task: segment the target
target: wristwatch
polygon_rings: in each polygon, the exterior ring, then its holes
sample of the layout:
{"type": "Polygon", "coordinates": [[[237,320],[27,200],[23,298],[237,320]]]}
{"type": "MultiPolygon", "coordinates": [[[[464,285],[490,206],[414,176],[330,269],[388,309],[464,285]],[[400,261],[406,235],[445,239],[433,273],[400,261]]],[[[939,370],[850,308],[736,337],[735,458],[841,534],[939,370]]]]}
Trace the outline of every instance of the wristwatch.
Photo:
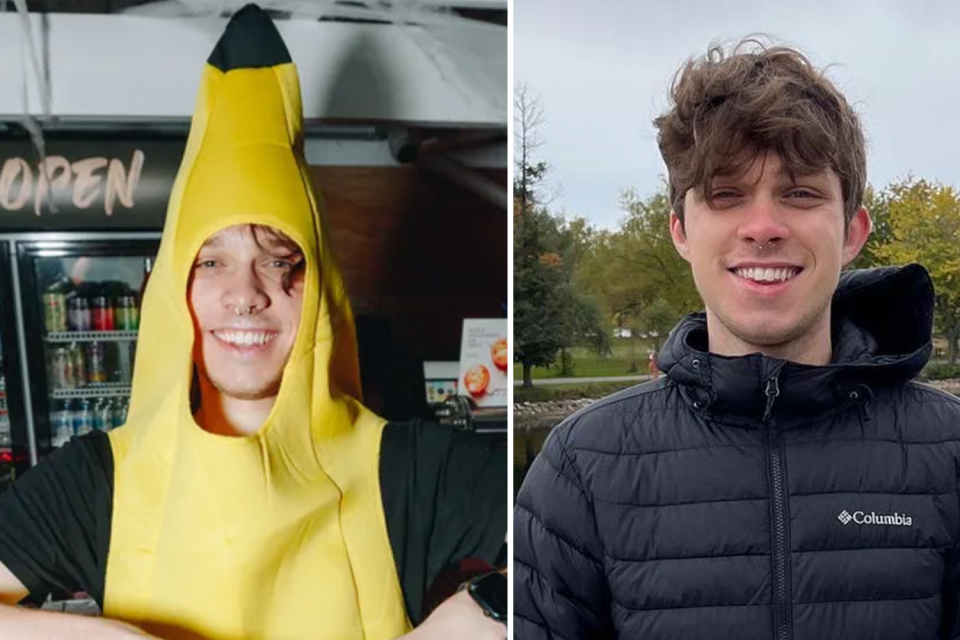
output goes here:
{"type": "Polygon", "coordinates": [[[507,607],[507,577],[499,572],[491,572],[474,578],[460,585],[457,591],[467,591],[486,616],[496,621],[506,625],[508,612],[507,607]]]}

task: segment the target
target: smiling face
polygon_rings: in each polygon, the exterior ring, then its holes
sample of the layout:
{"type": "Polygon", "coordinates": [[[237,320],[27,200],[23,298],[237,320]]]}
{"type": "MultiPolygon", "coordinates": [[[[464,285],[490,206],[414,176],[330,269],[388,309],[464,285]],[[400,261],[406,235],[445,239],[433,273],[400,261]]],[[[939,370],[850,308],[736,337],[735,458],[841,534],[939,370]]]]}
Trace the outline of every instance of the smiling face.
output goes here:
{"type": "Polygon", "coordinates": [[[692,188],[684,195],[685,223],[671,215],[671,232],[678,251],[691,265],[696,286],[706,305],[710,350],[725,355],[740,355],[757,351],[802,362],[823,364],[830,356],[830,304],[842,268],[856,257],[870,233],[871,223],[867,211],[860,207],[845,229],[841,186],[837,175],[830,169],[792,179],[775,154],[760,155],[742,176],[715,175],[711,187],[712,207],[703,194],[692,188]]]}
{"type": "Polygon", "coordinates": [[[279,391],[283,371],[296,339],[301,317],[303,286],[303,254],[293,242],[272,228],[236,225],[224,229],[210,237],[199,251],[192,270],[188,296],[195,328],[194,359],[200,375],[210,382],[221,394],[235,399],[258,400],[275,397],[279,391]]]}

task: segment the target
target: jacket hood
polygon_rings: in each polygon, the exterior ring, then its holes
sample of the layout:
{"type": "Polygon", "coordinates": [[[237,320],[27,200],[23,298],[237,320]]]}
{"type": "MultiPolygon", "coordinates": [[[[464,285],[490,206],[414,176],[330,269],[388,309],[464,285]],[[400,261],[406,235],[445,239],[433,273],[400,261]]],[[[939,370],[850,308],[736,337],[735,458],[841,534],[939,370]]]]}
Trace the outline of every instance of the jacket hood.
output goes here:
{"type": "Polygon", "coordinates": [[[730,422],[753,424],[762,419],[767,408],[768,383],[775,376],[777,397],[772,413],[781,423],[796,421],[849,407],[851,403],[869,402],[873,385],[895,384],[916,377],[930,356],[934,298],[933,284],[926,270],[919,264],[905,266],[846,271],[842,274],[832,302],[833,357],[830,363],[823,366],[805,365],[756,354],[737,357],[722,356],[708,352],[706,315],[702,312],[687,316],[673,329],[658,357],[658,364],[670,379],[680,384],[684,395],[695,409],[730,422]]]}

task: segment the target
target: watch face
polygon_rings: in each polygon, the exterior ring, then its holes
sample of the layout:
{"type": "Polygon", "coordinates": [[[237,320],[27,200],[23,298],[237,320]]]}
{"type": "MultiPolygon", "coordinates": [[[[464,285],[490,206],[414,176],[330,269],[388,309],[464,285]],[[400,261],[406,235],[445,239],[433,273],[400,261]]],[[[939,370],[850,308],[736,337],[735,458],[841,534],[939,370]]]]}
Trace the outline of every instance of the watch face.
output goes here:
{"type": "Polygon", "coordinates": [[[507,615],[507,577],[497,572],[488,574],[477,579],[470,584],[470,591],[475,600],[493,617],[498,620],[505,620],[507,615]]]}

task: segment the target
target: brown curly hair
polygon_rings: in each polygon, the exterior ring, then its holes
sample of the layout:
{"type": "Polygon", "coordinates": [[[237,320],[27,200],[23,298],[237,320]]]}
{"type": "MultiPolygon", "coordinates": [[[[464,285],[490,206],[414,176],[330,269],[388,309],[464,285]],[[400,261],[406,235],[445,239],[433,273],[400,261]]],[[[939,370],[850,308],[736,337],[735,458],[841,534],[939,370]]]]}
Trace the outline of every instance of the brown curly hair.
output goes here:
{"type": "Polygon", "coordinates": [[[710,184],[717,174],[743,175],[759,156],[771,151],[777,154],[792,179],[831,168],[840,179],[846,222],[860,208],[866,183],[866,154],[864,137],[858,117],[836,86],[800,52],[785,46],[769,46],[753,37],[742,40],[727,53],[721,45],[711,45],[705,57],[688,60],[674,76],[670,96],[672,109],[653,120],[659,131],[658,146],[668,170],[671,205],[683,223],[685,194],[691,187],[703,195],[711,206],[710,184]]]}
{"type": "Polygon", "coordinates": [[[286,253],[284,257],[294,259],[294,266],[283,276],[282,287],[288,294],[293,287],[294,283],[305,274],[305,262],[302,250],[297,243],[281,231],[267,225],[257,224],[248,224],[250,229],[259,248],[267,250],[276,249],[286,253]]]}

